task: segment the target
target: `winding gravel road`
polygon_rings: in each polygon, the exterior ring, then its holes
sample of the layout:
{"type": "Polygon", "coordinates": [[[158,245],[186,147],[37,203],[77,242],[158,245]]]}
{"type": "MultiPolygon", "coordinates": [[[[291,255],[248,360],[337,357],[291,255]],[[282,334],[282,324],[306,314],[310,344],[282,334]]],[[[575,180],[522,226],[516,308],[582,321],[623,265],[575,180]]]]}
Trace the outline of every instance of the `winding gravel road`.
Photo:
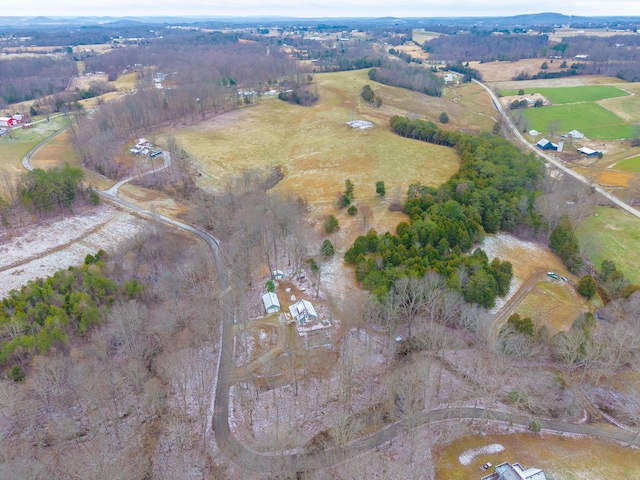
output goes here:
{"type": "MultiPolygon", "coordinates": [[[[422,412],[417,416],[390,424],[367,436],[357,440],[342,448],[310,453],[296,454],[269,455],[253,452],[238,442],[230,431],[229,418],[229,391],[233,366],[232,355],[234,331],[233,327],[234,319],[230,309],[223,309],[224,313],[212,424],[218,447],[231,461],[248,469],[263,472],[277,472],[291,475],[297,472],[328,467],[375,448],[408,431],[411,427],[415,428],[435,422],[456,419],[480,419],[527,426],[531,418],[524,415],[478,408],[452,408],[422,412]]],[[[119,182],[108,190],[98,192],[103,199],[137,213],[150,219],[187,232],[205,241],[211,251],[216,267],[223,305],[229,292],[228,278],[222,258],[219,242],[213,235],[178,221],[143,208],[118,198],[118,187],[127,182],[119,182]]],[[[539,420],[543,429],[564,433],[571,433],[587,435],[630,443],[635,440],[636,434],[616,427],[605,428],[597,425],[573,424],[548,420],[539,420]]],[[[61,130],[33,148],[23,159],[23,167],[31,171],[30,159],[34,152],[65,130],[61,130]]],[[[165,158],[165,168],[169,163],[171,158],[165,158]]],[[[495,96],[490,92],[496,104],[495,96]]]]}

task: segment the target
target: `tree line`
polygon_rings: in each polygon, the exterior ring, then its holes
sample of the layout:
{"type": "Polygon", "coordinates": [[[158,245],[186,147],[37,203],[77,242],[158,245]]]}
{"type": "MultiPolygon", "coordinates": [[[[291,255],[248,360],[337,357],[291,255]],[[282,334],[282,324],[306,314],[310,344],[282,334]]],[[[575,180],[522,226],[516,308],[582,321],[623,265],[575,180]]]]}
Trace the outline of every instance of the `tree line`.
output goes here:
{"type": "Polygon", "coordinates": [[[3,174],[2,179],[8,193],[8,199],[0,198],[0,218],[4,227],[9,228],[14,222],[21,223],[20,217],[24,215],[25,210],[32,215],[43,216],[70,210],[75,206],[86,205],[97,205],[100,201],[98,194],[92,187],[85,187],[82,183],[84,176],[82,169],[65,164],[63,168],[53,168],[49,170],[36,169],[23,173],[16,183],[8,173],[3,174]]]}
{"type": "Polygon", "coordinates": [[[124,298],[135,298],[143,292],[144,287],[135,280],[127,281],[121,286],[105,275],[103,258],[107,255],[101,250],[95,255],[87,255],[83,266],[60,270],[50,277],[29,282],[18,291],[13,290],[0,302],[0,329],[2,333],[0,347],[0,364],[7,368],[13,365],[12,372],[14,380],[33,354],[46,355],[53,348],[60,350],[66,350],[70,335],[83,335],[104,317],[113,303],[124,298]]]}
{"type": "Polygon", "coordinates": [[[469,33],[439,36],[424,44],[424,50],[429,53],[430,57],[435,60],[444,60],[450,62],[464,62],[473,60],[482,62],[501,61],[514,61],[526,58],[535,58],[539,56],[542,48],[546,46],[549,38],[545,35],[532,36],[528,35],[494,35],[488,31],[473,30],[469,33]]]}
{"type": "Polygon", "coordinates": [[[388,85],[400,87],[438,97],[442,95],[443,80],[431,71],[425,68],[413,66],[401,61],[387,59],[384,64],[379,67],[369,70],[368,75],[371,80],[388,85]]]}
{"type": "Polygon", "coordinates": [[[32,100],[44,96],[58,93],[66,89],[71,78],[77,74],[77,66],[73,61],[65,57],[58,59],[47,57],[31,57],[27,58],[15,58],[3,60],[0,72],[0,108],[4,108],[9,104],[32,100]]]}

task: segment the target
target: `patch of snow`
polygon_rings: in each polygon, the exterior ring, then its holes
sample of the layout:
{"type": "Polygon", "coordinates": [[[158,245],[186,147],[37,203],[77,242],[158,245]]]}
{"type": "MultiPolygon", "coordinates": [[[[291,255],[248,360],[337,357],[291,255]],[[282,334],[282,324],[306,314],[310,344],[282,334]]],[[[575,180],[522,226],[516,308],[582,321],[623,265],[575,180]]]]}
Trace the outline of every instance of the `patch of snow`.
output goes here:
{"type": "Polygon", "coordinates": [[[459,461],[462,465],[467,466],[471,464],[471,463],[477,456],[495,453],[498,453],[504,451],[504,446],[500,444],[492,444],[485,446],[467,450],[458,456],[459,461]]]}
{"type": "Polygon", "coordinates": [[[6,296],[11,290],[20,288],[29,281],[50,276],[60,269],[82,264],[87,254],[94,254],[100,249],[111,251],[132,237],[141,230],[143,220],[107,205],[103,205],[85,214],[67,217],[36,228],[29,228],[6,240],[0,247],[0,257],[3,261],[0,265],[0,298],[6,296]]]}

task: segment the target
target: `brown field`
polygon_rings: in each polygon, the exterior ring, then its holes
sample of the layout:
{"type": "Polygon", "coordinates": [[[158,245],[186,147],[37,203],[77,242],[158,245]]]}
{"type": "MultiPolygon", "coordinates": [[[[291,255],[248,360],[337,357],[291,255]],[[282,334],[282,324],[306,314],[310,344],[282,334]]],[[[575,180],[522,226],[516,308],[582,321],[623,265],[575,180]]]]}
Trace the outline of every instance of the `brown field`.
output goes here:
{"type": "MultiPolygon", "coordinates": [[[[378,180],[385,180],[388,196],[396,186],[404,193],[409,184],[416,181],[437,185],[447,180],[458,168],[458,158],[453,150],[399,137],[389,130],[388,121],[391,115],[413,112],[422,117],[426,113],[433,115],[431,102],[455,106],[443,99],[437,99],[405,90],[373,84],[375,92],[383,98],[383,108],[377,109],[362,103],[359,95],[361,88],[369,82],[365,71],[316,75],[321,101],[313,107],[301,107],[274,100],[265,101],[259,105],[235,111],[194,126],[171,132],[185,149],[194,156],[215,185],[220,185],[227,177],[236,175],[249,168],[282,165],[287,177],[276,187],[281,190],[292,190],[320,207],[333,207],[338,193],[344,189],[344,181],[348,178],[354,181],[356,201],[371,200],[375,198],[374,182],[378,180]],[[373,121],[375,128],[367,130],[352,130],[343,123],[349,120],[350,110],[356,110],[358,118],[373,121]]],[[[458,117],[451,113],[452,123],[458,117]]]]}
{"type": "Polygon", "coordinates": [[[521,463],[525,468],[534,467],[543,469],[549,479],[583,480],[600,480],[621,479],[632,480],[640,478],[640,451],[622,446],[612,442],[587,438],[575,438],[561,435],[549,434],[514,433],[506,435],[467,436],[440,448],[436,479],[441,480],[459,480],[478,479],[483,475],[493,472],[481,473],[479,467],[488,461],[496,465],[505,461],[521,463]],[[495,443],[504,445],[504,452],[477,456],[468,466],[463,466],[458,459],[459,455],[469,449],[482,447],[495,443]]]}
{"type": "Polygon", "coordinates": [[[85,75],[74,77],[71,84],[71,88],[73,89],[77,88],[82,89],[88,89],[92,82],[96,82],[98,81],[103,82],[107,82],[107,74],[99,74],[101,75],[83,76],[85,75]]]}
{"type": "MultiPolygon", "coordinates": [[[[469,129],[474,133],[481,131],[491,131],[499,116],[486,92],[479,86],[473,83],[469,83],[447,86],[444,88],[443,97],[454,102],[455,106],[462,108],[456,114],[465,121],[458,120],[459,123],[463,123],[469,125],[473,125],[475,129],[469,129]]],[[[447,112],[450,116],[449,110],[442,110],[447,112]]],[[[437,117],[432,120],[437,122],[437,117]]]]}
{"type": "Polygon", "coordinates": [[[553,33],[549,37],[549,41],[556,42],[561,42],[564,37],[586,36],[609,37],[617,35],[638,35],[632,31],[618,31],[606,29],[587,29],[565,28],[556,28],[553,33]]]}
{"type": "MultiPolygon", "coordinates": [[[[595,76],[580,76],[565,77],[554,79],[526,80],[527,81],[496,81],[495,86],[501,90],[506,90],[534,88],[546,88],[589,85],[604,85],[611,84],[621,88],[620,84],[624,84],[623,89],[629,84],[619,79],[613,77],[595,76]]],[[[541,62],[543,60],[536,59],[541,62]]]]}
{"type": "MultiPolygon", "coordinates": [[[[48,169],[56,167],[61,167],[66,163],[76,167],[81,167],[81,161],[72,144],[68,132],[64,132],[56,137],[38,150],[31,158],[31,165],[36,168],[48,169]]],[[[98,188],[107,188],[112,184],[99,174],[85,168],[85,180],[90,184],[98,188]]]]}
{"type": "Polygon", "coordinates": [[[415,58],[423,60],[427,60],[429,58],[429,54],[423,50],[421,46],[417,43],[412,42],[408,42],[403,45],[399,45],[391,48],[408,54],[415,58]]]}
{"type": "MultiPolygon", "coordinates": [[[[483,80],[487,82],[510,81],[522,72],[533,75],[541,71],[541,64],[546,61],[549,67],[546,71],[550,72],[561,71],[560,67],[562,60],[552,60],[541,58],[534,58],[530,59],[523,59],[515,62],[503,61],[499,61],[483,63],[477,62],[469,62],[469,66],[481,72],[483,80]]],[[[566,62],[570,64],[570,60],[566,62]]]]}
{"type": "Polygon", "coordinates": [[[633,96],[619,97],[601,100],[596,102],[597,103],[613,112],[626,122],[635,123],[640,123],[640,83],[627,83],[623,84],[617,84],[614,86],[628,92],[633,96]]]}
{"type": "Polygon", "coordinates": [[[610,170],[606,170],[596,175],[596,179],[597,183],[605,187],[611,186],[614,187],[629,187],[629,181],[638,176],[639,175],[629,172],[625,172],[610,170]]]}
{"type": "Polygon", "coordinates": [[[122,91],[133,90],[135,87],[136,77],[137,73],[135,72],[125,74],[117,76],[119,77],[112,83],[118,91],[122,91]]]}
{"type": "Polygon", "coordinates": [[[118,190],[120,198],[140,206],[150,211],[163,215],[175,218],[186,213],[185,207],[163,193],[153,190],[130,184],[126,184],[118,190]]]}
{"type": "Polygon", "coordinates": [[[431,40],[431,39],[439,37],[442,34],[435,32],[430,32],[423,29],[414,29],[412,32],[412,38],[415,43],[420,46],[426,42],[431,40]]]}
{"type": "Polygon", "coordinates": [[[560,281],[546,281],[538,283],[535,287],[517,308],[516,312],[522,316],[531,318],[536,326],[546,325],[552,335],[559,332],[568,330],[579,315],[589,310],[588,302],[575,291],[574,286],[560,281]]]}
{"type": "Polygon", "coordinates": [[[82,45],[78,45],[73,47],[73,51],[77,53],[79,52],[92,51],[98,53],[104,53],[109,51],[112,49],[111,45],[107,43],[108,44],[98,44],[82,45]]]}

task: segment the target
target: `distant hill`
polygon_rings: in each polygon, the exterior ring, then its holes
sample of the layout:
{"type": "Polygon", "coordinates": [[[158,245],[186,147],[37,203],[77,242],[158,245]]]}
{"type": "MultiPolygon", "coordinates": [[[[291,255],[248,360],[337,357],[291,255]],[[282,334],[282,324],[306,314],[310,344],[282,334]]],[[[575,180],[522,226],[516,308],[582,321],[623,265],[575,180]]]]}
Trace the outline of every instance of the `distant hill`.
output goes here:
{"type": "Polygon", "coordinates": [[[274,16],[232,17],[195,16],[183,17],[161,16],[133,17],[129,16],[121,17],[104,16],[100,17],[85,16],[81,17],[24,17],[0,16],[0,26],[13,27],[40,27],[66,25],[81,26],[107,25],[162,24],[187,24],[258,25],[267,23],[285,25],[300,24],[355,25],[364,24],[386,26],[402,25],[413,26],[441,24],[466,26],[475,25],[485,27],[549,25],[553,26],[568,25],[572,23],[603,25],[621,23],[640,22],[640,17],[625,16],[597,17],[571,16],[552,12],[539,13],[500,17],[496,16],[488,17],[427,17],[421,18],[381,17],[309,18],[274,16]]]}

